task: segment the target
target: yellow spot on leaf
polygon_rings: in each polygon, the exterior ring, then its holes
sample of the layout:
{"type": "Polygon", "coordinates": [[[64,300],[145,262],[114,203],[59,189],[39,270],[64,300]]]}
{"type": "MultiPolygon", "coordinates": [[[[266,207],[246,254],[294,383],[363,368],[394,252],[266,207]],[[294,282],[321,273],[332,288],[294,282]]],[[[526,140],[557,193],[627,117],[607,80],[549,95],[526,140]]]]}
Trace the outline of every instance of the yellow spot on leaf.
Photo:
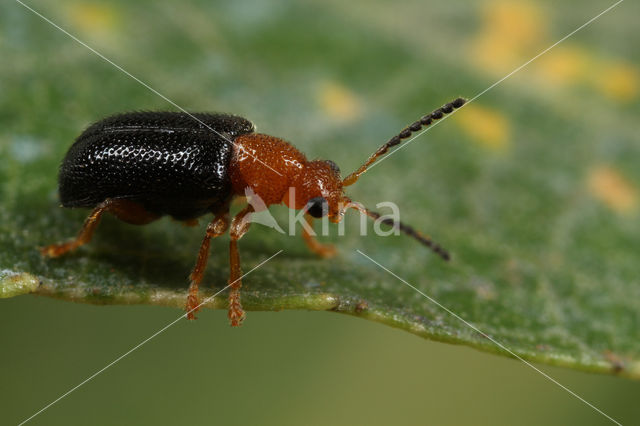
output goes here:
{"type": "Polygon", "coordinates": [[[74,26],[87,33],[95,34],[99,36],[105,36],[113,30],[117,22],[117,13],[113,8],[104,4],[92,3],[73,3],[69,8],[68,12],[71,20],[74,26]]]}
{"type": "Polygon", "coordinates": [[[542,11],[539,6],[532,2],[524,1],[509,1],[500,0],[489,3],[485,11],[484,21],[485,23],[485,30],[497,33],[510,38],[514,44],[524,43],[527,44],[538,42],[545,31],[545,20],[542,11]]]}
{"type": "MultiPolygon", "coordinates": [[[[545,10],[530,0],[489,0],[482,13],[480,30],[470,47],[470,59],[480,68],[495,74],[503,75],[515,69],[539,53],[553,42],[547,27],[548,18],[545,10]]],[[[567,42],[548,51],[529,66],[524,73],[533,72],[537,84],[543,84],[568,87],[580,85],[595,89],[603,95],[615,101],[626,103],[636,100],[640,94],[640,71],[637,66],[624,62],[607,60],[588,50],[567,42]]]]}
{"type": "Polygon", "coordinates": [[[570,84],[574,84],[583,80],[585,75],[589,73],[590,68],[591,56],[584,50],[575,46],[568,45],[564,46],[558,46],[539,58],[535,65],[536,69],[541,77],[546,83],[561,84],[565,85],[570,84]]]}
{"type": "Polygon", "coordinates": [[[614,100],[622,102],[629,102],[637,98],[640,84],[640,79],[637,67],[624,63],[605,63],[598,71],[597,75],[594,75],[594,82],[596,87],[606,96],[614,100]]]}
{"type": "Polygon", "coordinates": [[[326,114],[337,121],[346,122],[352,121],[360,117],[363,109],[361,103],[355,94],[347,88],[335,82],[326,82],[320,85],[316,93],[316,98],[320,106],[326,114]]]}
{"type": "Polygon", "coordinates": [[[541,8],[534,3],[526,1],[509,1],[499,0],[488,3],[484,11],[482,28],[471,49],[474,62],[484,69],[494,72],[505,72],[519,65],[526,58],[532,55],[533,49],[537,47],[545,37],[547,32],[546,24],[547,20],[541,8]]]}
{"type": "Polygon", "coordinates": [[[594,197],[615,211],[621,213],[628,213],[633,211],[637,206],[638,199],[637,195],[637,191],[629,181],[612,168],[607,166],[600,166],[591,171],[588,178],[588,186],[590,191],[594,197]]]}
{"type": "Polygon", "coordinates": [[[510,124],[507,118],[503,115],[495,110],[472,103],[464,107],[465,108],[455,115],[456,120],[463,130],[471,136],[473,140],[483,146],[496,151],[502,151],[508,148],[510,133],[510,124]]]}

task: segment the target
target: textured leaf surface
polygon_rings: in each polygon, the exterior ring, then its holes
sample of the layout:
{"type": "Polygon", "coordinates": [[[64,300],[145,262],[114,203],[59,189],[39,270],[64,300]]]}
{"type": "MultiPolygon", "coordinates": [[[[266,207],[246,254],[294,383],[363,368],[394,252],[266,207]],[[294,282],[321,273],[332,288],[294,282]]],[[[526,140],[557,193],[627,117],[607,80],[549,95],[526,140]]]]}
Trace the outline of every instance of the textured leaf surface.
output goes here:
{"type": "MultiPolygon", "coordinates": [[[[587,31],[464,109],[374,169],[348,191],[353,198],[371,206],[385,200],[399,204],[403,220],[427,232],[453,252],[453,261],[445,264],[409,238],[386,237],[358,235],[358,218],[347,218],[346,236],[326,236],[341,249],[337,260],[320,260],[308,253],[301,240],[256,225],[240,243],[245,272],[282,248],[283,253],[244,279],[244,305],[247,310],[312,309],[349,313],[397,327],[424,337],[503,353],[492,343],[357,253],[358,248],[525,359],[640,378],[640,239],[637,51],[634,58],[598,49],[587,31]]],[[[357,2],[309,11],[258,10],[234,23],[233,6],[204,20],[196,9],[181,9],[179,18],[190,26],[166,30],[152,20],[132,22],[130,16],[142,16],[135,3],[88,10],[86,5],[62,10],[35,7],[189,110],[227,111],[250,117],[263,132],[287,138],[312,157],[332,158],[346,173],[361,163],[376,147],[414,118],[459,95],[471,96],[589,18],[557,23],[559,30],[525,35],[491,20],[492,10],[463,32],[453,26],[450,33],[429,34],[429,17],[407,15],[408,21],[396,26],[373,6],[364,15],[357,2]],[[418,39],[422,50],[412,48],[418,39]]],[[[206,222],[190,229],[167,219],[139,228],[105,218],[92,244],[63,259],[42,260],[36,248],[75,235],[87,212],[59,209],[55,183],[58,164],[76,135],[91,122],[113,112],[170,108],[164,101],[35,16],[11,5],[2,7],[0,94],[0,298],[29,293],[88,303],[184,305],[187,281],[206,222]]],[[[227,283],[227,236],[214,241],[203,293],[212,294],[227,283]]],[[[516,10],[505,11],[514,21],[535,19],[516,10]]],[[[272,209],[281,225],[287,222],[285,208],[272,209]]],[[[623,24],[616,33],[628,46],[639,41],[625,37],[623,24]]],[[[218,297],[208,307],[225,308],[225,297],[218,297]]],[[[161,8],[153,12],[170,18],[175,11],[161,8]]]]}

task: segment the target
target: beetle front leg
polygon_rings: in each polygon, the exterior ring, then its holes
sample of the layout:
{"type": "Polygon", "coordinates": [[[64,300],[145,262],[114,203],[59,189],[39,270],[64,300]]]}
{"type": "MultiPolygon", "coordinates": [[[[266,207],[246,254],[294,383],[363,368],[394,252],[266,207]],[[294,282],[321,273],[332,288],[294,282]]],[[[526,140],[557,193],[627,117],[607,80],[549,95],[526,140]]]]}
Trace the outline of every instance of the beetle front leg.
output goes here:
{"type": "Polygon", "coordinates": [[[188,292],[186,307],[187,314],[187,319],[191,320],[195,319],[195,314],[199,309],[200,302],[198,297],[199,285],[202,280],[209,256],[210,240],[225,233],[229,227],[229,215],[227,211],[223,214],[218,215],[208,224],[198,255],[197,261],[190,275],[190,284],[188,292]]]}
{"type": "Polygon", "coordinates": [[[236,327],[241,325],[246,315],[242,307],[240,299],[240,289],[242,285],[241,279],[242,273],[240,263],[237,241],[248,231],[250,224],[250,215],[253,211],[253,206],[248,206],[235,216],[231,224],[230,237],[230,275],[228,283],[231,287],[231,291],[229,297],[228,318],[232,327],[236,327]]]}
{"type": "MultiPolygon", "coordinates": [[[[319,256],[323,258],[329,258],[335,256],[337,252],[334,246],[330,244],[324,244],[320,243],[316,240],[315,236],[307,231],[307,227],[303,226],[302,229],[302,235],[305,242],[309,249],[313,252],[319,256]]],[[[313,218],[306,214],[304,217],[307,224],[311,227],[313,222],[313,218]]]]}

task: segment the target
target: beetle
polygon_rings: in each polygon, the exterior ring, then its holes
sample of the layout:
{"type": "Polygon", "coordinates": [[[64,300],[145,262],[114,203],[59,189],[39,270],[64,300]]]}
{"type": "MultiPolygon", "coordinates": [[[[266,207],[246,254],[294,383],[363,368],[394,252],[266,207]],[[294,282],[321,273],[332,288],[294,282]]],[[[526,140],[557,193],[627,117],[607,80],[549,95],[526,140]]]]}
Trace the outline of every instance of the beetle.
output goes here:
{"type": "MultiPolygon", "coordinates": [[[[310,227],[313,220],[326,216],[334,223],[339,223],[348,208],[355,209],[375,220],[379,219],[430,248],[444,259],[449,260],[448,252],[425,235],[405,224],[381,216],[346,197],[344,188],[355,183],[377,159],[421,129],[464,105],[465,99],[457,98],[421,118],[404,129],[373,153],[362,166],[342,180],[338,165],[329,160],[307,160],[304,154],[283,139],[255,132],[254,124],[243,117],[227,114],[168,112],[131,112],[108,117],[88,127],[70,147],[60,167],[58,187],[62,208],[93,208],[75,239],[41,248],[42,256],[58,257],[90,241],[102,215],[106,212],[129,224],[144,225],[166,215],[189,224],[205,214],[213,214],[200,247],[195,265],[189,276],[190,282],[186,304],[187,318],[192,320],[200,306],[198,291],[206,267],[211,239],[230,231],[230,262],[228,319],[233,327],[241,325],[245,317],[240,298],[241,276],[238,241],[248,230],[250,214],[255,210],[250,203],[230,220],[230,203],[234,197],[244,196],[247,188],[260,197],[266,206],[282,203],[292,209],[305,209],[305,220],[310,227]]],[[[301,234],[310,250],[323,257],[330,257],[336,252],[332,246],[319,243],[306,228],[301,234]]]]}

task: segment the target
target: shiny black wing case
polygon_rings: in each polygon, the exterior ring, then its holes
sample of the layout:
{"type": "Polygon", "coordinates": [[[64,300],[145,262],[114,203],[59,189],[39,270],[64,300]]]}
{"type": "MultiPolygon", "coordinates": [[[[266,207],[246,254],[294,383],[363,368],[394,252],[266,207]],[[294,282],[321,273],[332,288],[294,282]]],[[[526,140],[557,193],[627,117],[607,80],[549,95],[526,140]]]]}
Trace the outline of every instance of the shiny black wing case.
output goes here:
{"type": "Polygon", "coordinates": [[[108,198],[124,198],[140,203],[150,212],[161,215],[168,214],[182,221],[225,207],[231,197],[231,186],[228,169],[233,152],[233,140],[240,135],[254,132],[254,126],[248,119],[232,115],[199,113],[193,114],[198,120],[185,113],[173,112],[133,112],[108,117],[92,125],[84,131],[70,148],[60,168],[59,181],[59,193],[63,207],[94,207],[108,198]]]}

